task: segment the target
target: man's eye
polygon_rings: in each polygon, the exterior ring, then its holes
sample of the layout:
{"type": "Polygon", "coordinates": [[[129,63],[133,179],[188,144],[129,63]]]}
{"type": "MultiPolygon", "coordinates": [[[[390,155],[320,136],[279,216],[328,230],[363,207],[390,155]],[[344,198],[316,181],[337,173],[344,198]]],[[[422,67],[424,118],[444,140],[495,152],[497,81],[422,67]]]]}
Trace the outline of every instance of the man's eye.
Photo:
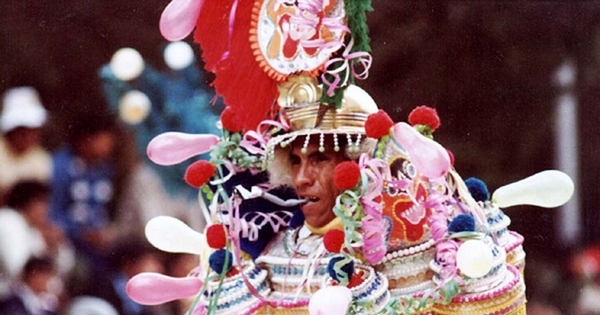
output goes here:
{"type": "Polygon", "coordinates": [[[295,156],[290,156],[290,161],[291,165],[296,165],[300,164],[300,159],[299,157],[294,155],[295,156]]]}
{"type": "Polygon", "coordinates": [[[324,154],[318,153],[311,156],[311,161],[315,163],[324,162],[329,160],[328,156],[324,154]]]}

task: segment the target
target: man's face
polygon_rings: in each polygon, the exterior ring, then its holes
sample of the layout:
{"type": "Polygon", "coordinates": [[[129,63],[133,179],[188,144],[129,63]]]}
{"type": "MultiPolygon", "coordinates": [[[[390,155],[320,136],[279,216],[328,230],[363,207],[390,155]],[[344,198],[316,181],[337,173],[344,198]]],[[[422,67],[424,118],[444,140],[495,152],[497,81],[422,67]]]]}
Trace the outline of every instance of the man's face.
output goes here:
{"type": "Polygon", "coordinates": [[[309,143],[306,153],[301,152],[304,142],[304,138],[294,141],[290,155],[290,159],[292,170],[292,176],[294,187],[299,198],[308,200],[308,202],[302,205],[301,209],[305,217],[306,222],[313,227],[321,227],[325,225],[335,218],[333,211],[335,200],[340,192],[334,185],[333,180],[334,168],[341,162],[347,160],[342,152],[334,152],[331,148],[323,152],[319,152],[319,147],[317,141],[309,143]]]}
{"type": "Polygon", "coordinates": [[[40,143],[41,137],[41,131],[39,128],[35,128],[17,127],[6,134],[6,138],[10,145],[11,150],[18,155],[25,154],[30,148],[34,147],[40,143]]]}

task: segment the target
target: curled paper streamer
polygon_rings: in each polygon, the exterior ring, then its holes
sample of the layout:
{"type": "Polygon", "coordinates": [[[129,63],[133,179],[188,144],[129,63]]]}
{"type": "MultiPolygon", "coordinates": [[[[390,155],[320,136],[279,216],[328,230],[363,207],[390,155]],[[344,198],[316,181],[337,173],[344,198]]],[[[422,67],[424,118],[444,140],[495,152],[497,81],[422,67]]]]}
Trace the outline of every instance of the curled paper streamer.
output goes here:
{"type": "Polygon", "coordinates": [[[468,240],[460,245],[456,254],[456,264],[462,274],[472,278],[477,278],[485,276],[491,269],[493,265],[493,256],[491,248],[484,242],[480,240],[468,240]]]}
{"type": "Polygon", "coordinates": [[[411,126],[401,121],[393,127],[393,135],[397,142],[407,151],[414,166],[421,174],[429,178],[434,179],[444,176],[448,172],[451,167],[450,159],[447,150],[438,143],[424,136],[411,126]]]}
{"type": "Polygon", "coordinates": [[[156,305],[161,304],[175,300],[190,297],[198,293],[204,283],[198,278],[192,277],[176,278],[156,273],[146,272],[132,277],[128,282],[126,286],[126,291],[129,297],[139,304],[148,305],[156,305]]]}
{"type": "Polygon", "coordinates": [[[363,80],[368,77],[368,72],[371,66],[372,60],[372,56],[366,52],[358,52],[350,53],[354,42],[352,38],[350,42],[344,51],[342,57],[332,58],[325,65],[325,71],[321,77],[324,84],[328,87],[327,92],[327,96],[333,96],[335,89],[346,86],[348,84],[350,72],[355,78],[363,80]],[[362,71],[357,71],[355,64],[360,64],[362,67],[362,71]],[[331,76],[335,79],[332,81],[328,81],[326,74],[331,76]],[[344,77],[340,76],[341,73],[344,77]]]}
{"type": "Polygon", "coordinates": [[[159,165],[173,165],[182,162],[191,157],[205,153],[210,151],[213,146],[218,143],[219,139],[216,135],[208,134],[190,134],[178,132],[166,132],[157,136],[150,141],[147,147],[147,154],[150,160],[159,165]]]}
{"type": "Polygon", "coordinates": [[[349,307],[352,300],[352,293],[350,289],[344,286],[331,286],[322,288],[313,294],[309,302],[308,309],[310,315],[345,315],[349,307]]]}
{"type": "Polygon", "coordinates": [[[181,40],[188,36],[194,29],[202,7],[204,0],[174,0],[168,4],[163,12],[160,19],[159,25],[160,31],[164,38],[171,41],[176,41],[181,40]]]}
{"type": "Polygon", "coordinates": [[[562,172],[555,170],[546,170],[508,185],[499,188],[492,194],[492,201],[502,208],[518,205],[531,205],[549,208],[557,207],[566,203],[572,197],[574,190],[574,183],[568,175],[562,172]]]}
{"type": "Polygon", "coordinates": [[[165,252],[178,253],[188,253],[202,255],[207,247],[205,235],[195,231],[183,222],[173,217],[167,216],[158,216],[147,222],[145,229],[145,235],[149,242],[155,247],[165,252]]]}

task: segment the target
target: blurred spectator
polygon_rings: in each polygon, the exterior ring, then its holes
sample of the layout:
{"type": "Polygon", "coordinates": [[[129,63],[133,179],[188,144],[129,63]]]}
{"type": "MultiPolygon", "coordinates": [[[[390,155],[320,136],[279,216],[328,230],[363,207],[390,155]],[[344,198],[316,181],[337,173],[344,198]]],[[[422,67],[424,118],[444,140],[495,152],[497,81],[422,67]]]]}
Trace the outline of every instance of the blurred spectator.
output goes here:
{"type": "Polygon", "coordinates": [[[13,315],[51,315],[56,314],[56,309],[58,305],[58,298],[53,292],[52,285],[56,275],[53,263],[50,258],[32,258],[27,261],[24,267],[21,280],[13,289],[11,294],[0,302],[0,314],[13,315]]]}
{"type": "MultiPolygon", "coordinates": [[[[199,272],[199,255],[177,253],[179,254],[169,254],[165,264],[166,273],[165,274],[172,277],[181,278],[185,277],[191,274],[199,272]]],[[[185,314],[191,307],[196,297],[191,297],[184,299],[180,299],[173,301],[168,304],[172,314],[185,314]]]]}
{"type": "Polygon", "coordinates": [[[570,270],[580,288],[576,303],[575,309],[573,315],[600,315],[600,246],[596,245],[591,245],[579,251],[572,255],[569,264],[570,270]]]}
{"type": "Polygon", "coordinates": [[[69,126],[68,145],[53,154],[53,164],[51,204],[51,217],[64,228],[76,248],[78,261],[78,279],[85,282],[93,274],[102,274],[109,271],[106,254],[115,237],[114,228],[111,223],[114,213],[115,171],[114,155],[117,138],[117,126],[113,117],[107,114],[86,114],[75,119],[69,126]]]}
{"type": "Polygon", "coordinates": [[[205,223],[198,204],[198,199],[192,200],[183,195],[169,195],[159,177],[153,169],[144,163],[140,162],[130,167],[128,180],[123,187],[121,197],[117,206],[116,227],[118,231],[119,237],[143,237],[146,223],[151,219],[157,216],[166,215],[179,218],[195,229],[201,231],[205,228],[205,223]]]}
{"type": "Polygon", "coordinates": [[[110,260],[114,267],[114,271],[110,276],[102,275],[102,281],[98,281],[90,282],[88,288],[83,291],[84,295],[98,297],[108,302],[117,310],[120,315],[169,315],[166,305],[154,306],[143,306],[133,301],[126,293],[126,285],[128,280],[132,277],[143,272],[148,272],[165,273],[163,253],[155,249],[146,241],[139,239],[130,238],[117,242],[111,252],[110,260]]]}
{"type": "Polygon", "coordinates": [[[2,134],[0,138],[0,164],[3,168],[0,174],[0,193],[5,194],[6,190],[20,180],[32,180],[47,181],[51,174],[51,159],[49,154],[41,145],[41,128],[46,121],[47,113],[40,101],[37,91],[31,87],[16,87],[4,92],[2,113],[0,117],[0,130],[2,134]]]}
{"type": "Polygon", "coordinates": [[[119,315],[113,306],[109,303],[101,298],[89,296],[82,296],[76,298],[72,300],[67,311],[67,315],[119,315]]]}
{"type": "Polygon", "coordinates": [[[74,253],[62,230],[51,222],[48,215],[49,197],[49,189],[46,184],[35,181],[21,181],[9,190],[7,197],[7,207],[0,209],[0,271],[2,275],[2,283],[5,290],[8,284],[16,278],[27,261],[34,256],[49,256],[60,267],[58,271],[60,276],[64,278],[74,265],[74,253]]]}

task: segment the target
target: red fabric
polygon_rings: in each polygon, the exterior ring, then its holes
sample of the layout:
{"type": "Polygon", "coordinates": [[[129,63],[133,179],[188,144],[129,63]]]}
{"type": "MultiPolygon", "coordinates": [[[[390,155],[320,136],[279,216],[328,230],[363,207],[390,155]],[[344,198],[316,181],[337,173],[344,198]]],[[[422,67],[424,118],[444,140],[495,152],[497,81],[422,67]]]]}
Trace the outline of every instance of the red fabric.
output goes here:
{"type": "Polygon", "coordinates": [[[365,131],[367,136],[372,138],[379,139],[384,136],[389,134],[390,130],[394,124],[392,119],[388,115],[385,111],[379,110],[378,112],[373,114],[369,115],[365,123],[365,131]]]}
{"type": "Polygon", "coordinates": [[[221,224],[213,224],[206,229],[206,235],[207,243],[211,248],[216,249],[220,249],[225,247],[227,238],[226,239],[226,234],[225,227],[221,224]]]}
{"type": "Polygon", "coordinates": [[[363,276],[364,272],[362,271],[357,272],[359,273],[354,273],[351,277],[347,286],[350,289],[358,286],[363,283],[363,276]]]}
{"type": "Polygon", "coordinates": [[[409,115],[408,118],[409,123],[413,126],[418,125],[428,125],[431,131],[435,131],[440,125],[440,120],[436,110],[433,108],[424,105],[416,107],[409,115]]]}
{"type": "Polygon", "coordinates": [[[194,163],[189,166],[186,170],[184,177],[184,179],[190,186],[198,188],[202,186],[208,182],[214,175],[216,170],[216,166],[207,161],[202,160],[194,163]]]}
{"type": "Polygon", "coordinates": [[[250,38],[250,31],[254,1],[244,0],[238,1],[235,17],[231,34],[229,34],[229,19],[233,1],[229,0],[206,0],[204,4],[197,23],[194,39],[200,44],[206,70],[215,73],[215,79],[212,83],[217,93],[222,96],[226,105],[232,107],[237,116],[240,130],[254,130],[262,120],[269,118],[270,110],[278,95],[276,82],[263,71],[256,60],[251,47],[250,38]]]}
{"type": "Polygon", "coordinates": [[[347,190],[353,188],[358,182],[360,178],[360,167],[356,162],[352,161],[347,161],[339,164],[335,167],[334,172],[334,183],[337,188],[341,190],[347,190]]]}
{"type": "Polygon", "coordinates": [[[344,231],[337,229],[333,229],[326,232],[323,237],[323,242],[325,249],[329,252],[334,253],[338,253],[340,252],[345,240],[345,235],[344,231]]]}

